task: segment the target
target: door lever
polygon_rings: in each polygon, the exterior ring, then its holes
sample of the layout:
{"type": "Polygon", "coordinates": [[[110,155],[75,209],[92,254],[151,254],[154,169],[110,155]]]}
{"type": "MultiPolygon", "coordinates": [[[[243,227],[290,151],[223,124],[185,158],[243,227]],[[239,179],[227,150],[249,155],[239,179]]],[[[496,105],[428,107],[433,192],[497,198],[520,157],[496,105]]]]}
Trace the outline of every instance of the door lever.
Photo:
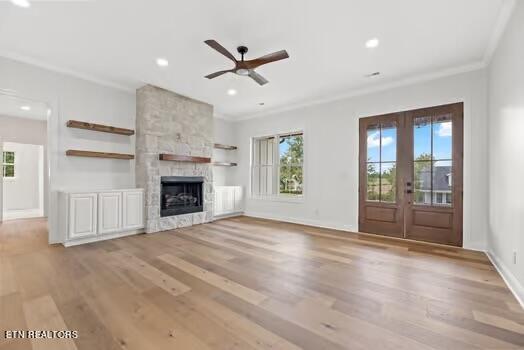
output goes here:
{"type": "Polygon", "coordinates": [[[409,189],[405,191],[407,192],[406,193],[410,194],[413,192],[411,191],[413,190],[409,189]]]}

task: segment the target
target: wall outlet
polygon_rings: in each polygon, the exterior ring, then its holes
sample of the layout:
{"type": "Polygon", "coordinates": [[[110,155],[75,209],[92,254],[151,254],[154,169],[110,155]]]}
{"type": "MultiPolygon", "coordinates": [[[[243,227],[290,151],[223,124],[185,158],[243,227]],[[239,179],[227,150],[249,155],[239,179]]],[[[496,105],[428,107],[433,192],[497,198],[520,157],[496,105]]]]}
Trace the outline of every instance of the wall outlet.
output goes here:
{"type": "Polygon", "coordinates": [[[517,251],[514,251],[513,254],[513,264],[517,265],[515,264],[517,264],[517,251]]]}

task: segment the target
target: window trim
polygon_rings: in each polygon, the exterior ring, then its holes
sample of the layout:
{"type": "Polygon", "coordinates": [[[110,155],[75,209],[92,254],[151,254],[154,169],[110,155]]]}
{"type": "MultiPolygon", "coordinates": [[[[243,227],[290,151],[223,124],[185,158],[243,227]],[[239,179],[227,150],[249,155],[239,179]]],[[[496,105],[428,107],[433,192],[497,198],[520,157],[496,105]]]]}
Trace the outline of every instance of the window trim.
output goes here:
{"type": "Polygon", "coordinates": [[[301,203],[305,201],[306,185],[306,176],[305,172],[306,166],[306,138],[304,129],[296,129],[291,131],[260,135],[261,136],[254,136],[250,138],[250,165],[249,169],[250,173],[249,180],[249,199],[283,202],[294,203],[301,203]],[[254,150],[255,140],[274,138],[279,141],[281,137],[290,136],[295,135],[302,135],[303,143],[303,155],[302,164],[297,164],[292,166],[302,166],[303,177],[302,190],[302,194],[284,194],[280,193],[280,167],[281,169],[278,143],[274,149],[274,158],[277,162],[272,165],[274,167],[273,172],[273,182],[276,187],[276,193],[269,195],[261,195],[253,193],[254,177],[254,150]]]}

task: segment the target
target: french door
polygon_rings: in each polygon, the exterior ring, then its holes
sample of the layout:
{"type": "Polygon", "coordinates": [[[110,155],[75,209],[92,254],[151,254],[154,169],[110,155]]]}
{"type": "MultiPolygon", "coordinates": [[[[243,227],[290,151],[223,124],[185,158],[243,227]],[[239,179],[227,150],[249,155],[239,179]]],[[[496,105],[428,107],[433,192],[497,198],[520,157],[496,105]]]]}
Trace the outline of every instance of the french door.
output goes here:
{"type": "Polygon", "coordinates": [[[457,246],[462,246],[463,138],[463,103],[452,104],[360,119],[359,202],[359,231],[457,246]]]}

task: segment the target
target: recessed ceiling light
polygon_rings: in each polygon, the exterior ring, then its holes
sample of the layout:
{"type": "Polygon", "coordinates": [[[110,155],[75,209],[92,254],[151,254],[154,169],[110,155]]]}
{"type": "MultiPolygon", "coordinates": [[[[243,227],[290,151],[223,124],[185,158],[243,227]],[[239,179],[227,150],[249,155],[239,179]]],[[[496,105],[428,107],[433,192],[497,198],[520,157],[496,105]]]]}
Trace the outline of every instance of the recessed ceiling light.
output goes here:
{"type": "Polygon", "coordinates": [[[379,46],[379,39],[375,38],[374,38],[367,40],[365,44],[366,48],[375,48],[379,46]]]}
{"type": "Polygon", "coordinates": [[[237,94],[237,90],[233,89],[228,89],[227,92],[228,95],[233,96],[237,94]]]}
{"type": "Polygon", "coordinates": [[[31,109],[31,107],[29,106],[21,106],[20,109],[24,111],[30,111],[31,109]]]}
{"type": "Polygon", "coordinates": [[[157,58],[156,60],[156,64],[160,67],[167,67],[169,64],[168,60],[165,58],[157,58]]]}
{"type": "Polygon", "coordinates": [[[29,8],[31,5],[29,1],[27,0],[11,0],[11,3],[19,7],[25,8],[29,8]]]}

